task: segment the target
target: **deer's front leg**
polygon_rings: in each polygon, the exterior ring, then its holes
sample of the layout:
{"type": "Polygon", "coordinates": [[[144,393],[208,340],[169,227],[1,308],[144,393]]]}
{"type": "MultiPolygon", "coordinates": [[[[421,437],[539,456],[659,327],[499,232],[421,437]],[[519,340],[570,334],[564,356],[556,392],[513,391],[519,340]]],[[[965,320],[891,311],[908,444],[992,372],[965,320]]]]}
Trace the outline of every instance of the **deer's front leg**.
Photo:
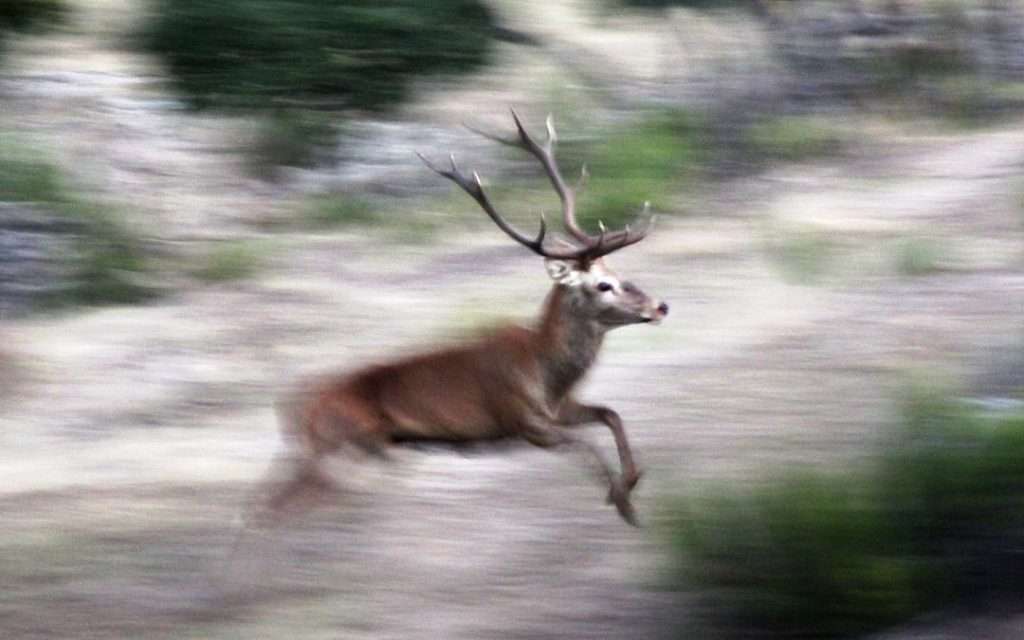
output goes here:
{"type": "Polygon", "coordinates": [[[560,408],[557,417],[559,424],[566,426],[578,426],[599,422],[605,424],[612,432],[617,448],[622,476],[622,483],[626,491],[630,492],[636,486],[642,473],[637,470],[622,422],[618,413],[608,407],[596,405],[584,405],[571,399],[567,399],[560,408]]]}
{"type": "Polygon", "coordinates": [[[639,526],[633,507],[629,500],[629,490],[621,480],[617,479],[612,469],[602,452],[591,443],[578,437],[563,427],[556,425],[547,426],[532,426],[525,429],[522,434],[525,439],[532,444],[543,448],[568,447],[587,453],[595,462],[602,477],[609,485],[609,501],[615,505],[621,517],[632,526],[639,526]]]}

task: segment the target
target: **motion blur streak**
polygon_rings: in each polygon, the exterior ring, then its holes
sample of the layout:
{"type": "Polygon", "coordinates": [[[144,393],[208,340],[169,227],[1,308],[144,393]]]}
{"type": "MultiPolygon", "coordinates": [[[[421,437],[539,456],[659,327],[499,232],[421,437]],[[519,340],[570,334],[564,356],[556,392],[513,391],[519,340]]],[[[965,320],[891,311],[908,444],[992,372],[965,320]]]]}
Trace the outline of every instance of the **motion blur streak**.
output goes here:
{"type": "MultiPolygon", "coordinates": [[[[631,638],[753,635],[1019,638],[1023,469],[1024,311],[1024,145],[1024,7],[1009,1],[832,0],[354,1],[7,0],[0,4],[0,496],[0,634],[5,638],[631,638]],[[415,151],[446,172],[451,150],[471,187],[473,168],[502,218],[531,242],[545,212],[551,251],[566,250],[560,204],[535,156],[497,146],[468,129],[514,137],[510,106],[539,141],[549,112],[558,125],[557,161],[575,197],[578,230],[613,241],[649,205],[658,225],[642,242],[614,253],[614,268],[673,305],[660,327],[628,326],[611,333],[577,398],[619,412],[642,479],[628,497],[643,528],[625,527],[581,462],[529,446],[496,442],[467,449],[395,448],[388,457],[327,464],[324,472],[344,489],[319,509],[235,543],[272,462],[290,454],[274,420],[274,400],[294,384],[472,340],[505,322],[532,323],[551,283],[537,256],[511,242],[460,189],[424,168],[415,151]]],[[[579,433],[612,461],[618,456],[606,428],[579,433]]]]}

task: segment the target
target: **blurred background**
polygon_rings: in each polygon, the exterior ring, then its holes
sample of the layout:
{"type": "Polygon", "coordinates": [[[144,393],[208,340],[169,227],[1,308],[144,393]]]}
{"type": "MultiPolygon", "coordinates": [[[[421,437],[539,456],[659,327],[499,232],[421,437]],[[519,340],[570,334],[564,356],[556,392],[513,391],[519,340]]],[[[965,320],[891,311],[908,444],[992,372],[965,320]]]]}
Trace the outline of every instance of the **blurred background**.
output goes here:
{"type": "MultiPolygon", "coordinates": [[[[0,634],[5,638],[633,638],[732,637],[1019,638],[1024,636],[1024,244],[1024,6],[1014,0],[374,0],[2,0],[0,18],[0,634]],[[580,206],[584,225],[623,226],[649,201],[660,222],[652,236],[609,262],[674,310],[662,327],[630,327],[613,333],[581,395],[619,410],[646,475],[633,497],[644,529],[624,525],[578,459],[522,447],[468,453],[401,451],[392,464],[338,462],[349,490],[337,503],[271,532],[245,537],[239,556],[231,556],[241,516],[282,445],[272,408],[275,396],[306,374],[348,368],[466,337],[507,317],[529,323],[549,287],[540,260],[507,240],[464,194],[420,165],[413,151],[480,171],[499,210],[525,230],[559,207],[535,160],[469,133],[462,123],[499,134],[511,133],[510,105],[539,137],[550,112],[560,133],[559,158],[566,176],[590,169],[580,206]]],[[[594,426],[592,439],[613,452],[607,430],[594,426]]]]}

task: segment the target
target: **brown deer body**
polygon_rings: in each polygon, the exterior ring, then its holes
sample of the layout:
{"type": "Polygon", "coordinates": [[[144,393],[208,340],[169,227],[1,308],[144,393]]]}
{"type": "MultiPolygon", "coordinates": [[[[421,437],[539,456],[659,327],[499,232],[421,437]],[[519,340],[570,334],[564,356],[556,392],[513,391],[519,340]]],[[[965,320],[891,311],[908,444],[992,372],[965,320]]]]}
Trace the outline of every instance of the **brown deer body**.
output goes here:
{"type": "Polygon", "coordinates": [[[451,170],[439,170],[424,159],[429,167],[458,184],[472,196],[507,234],[547,259],[546,266],[555,283],[545,303],[539,323],[532,328],[509,326],[469,343],[355,371],[306,385],[280,406],[285,430],[299,445],[298,469],[271,495],[265,512],[278,515],[302,495],[331,485],[321,468],[324,458],[348,447],[382,455],[391,444],[413,441],[463,443],[515,437],[544,448],[569,446],[581,448],[595,459],[609,488],[609,499],[628,523],[637,523],[628,495],[640,478],[619,415],[607,407],[582,404],[575,400],[572,392],[595,361],[607,330],[629,324],[658,321],[668,313],[667,305],[653,300],[629,282],[621,280],[603,264],[602,256],[640,240],[644,234],[626,230],[593,237],[580,230],[575,221],[574,194],[563,182],[553,158],[554,130],[548,121],[549,141],[543,148],[530,138],[513,111],[520,139],[504,142],[526,148],[542,162],[562,200],[565,225],[576,241],[554,249],[544,246],[545,225],[533,241],[509,226],[493,209],[476,175],[471,181],[452,163],[451,170]],[[571,427],[602,422],[614,433],[622,474],[615,474],[598,449],[576,436],[571,427]]]}

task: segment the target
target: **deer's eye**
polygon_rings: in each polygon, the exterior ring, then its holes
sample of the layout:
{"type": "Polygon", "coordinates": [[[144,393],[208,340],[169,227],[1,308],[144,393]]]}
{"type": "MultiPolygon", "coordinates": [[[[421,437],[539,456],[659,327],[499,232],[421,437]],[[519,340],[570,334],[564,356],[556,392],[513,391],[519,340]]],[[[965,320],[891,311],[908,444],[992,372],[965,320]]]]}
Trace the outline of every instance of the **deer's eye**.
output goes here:
{"type": "Polygon", "coordinates": [[[605,292],[609,291],[613,289],[613,285],[607,281],[603,281],[598,283],[596,288],[600,291],[605,292]]]}

